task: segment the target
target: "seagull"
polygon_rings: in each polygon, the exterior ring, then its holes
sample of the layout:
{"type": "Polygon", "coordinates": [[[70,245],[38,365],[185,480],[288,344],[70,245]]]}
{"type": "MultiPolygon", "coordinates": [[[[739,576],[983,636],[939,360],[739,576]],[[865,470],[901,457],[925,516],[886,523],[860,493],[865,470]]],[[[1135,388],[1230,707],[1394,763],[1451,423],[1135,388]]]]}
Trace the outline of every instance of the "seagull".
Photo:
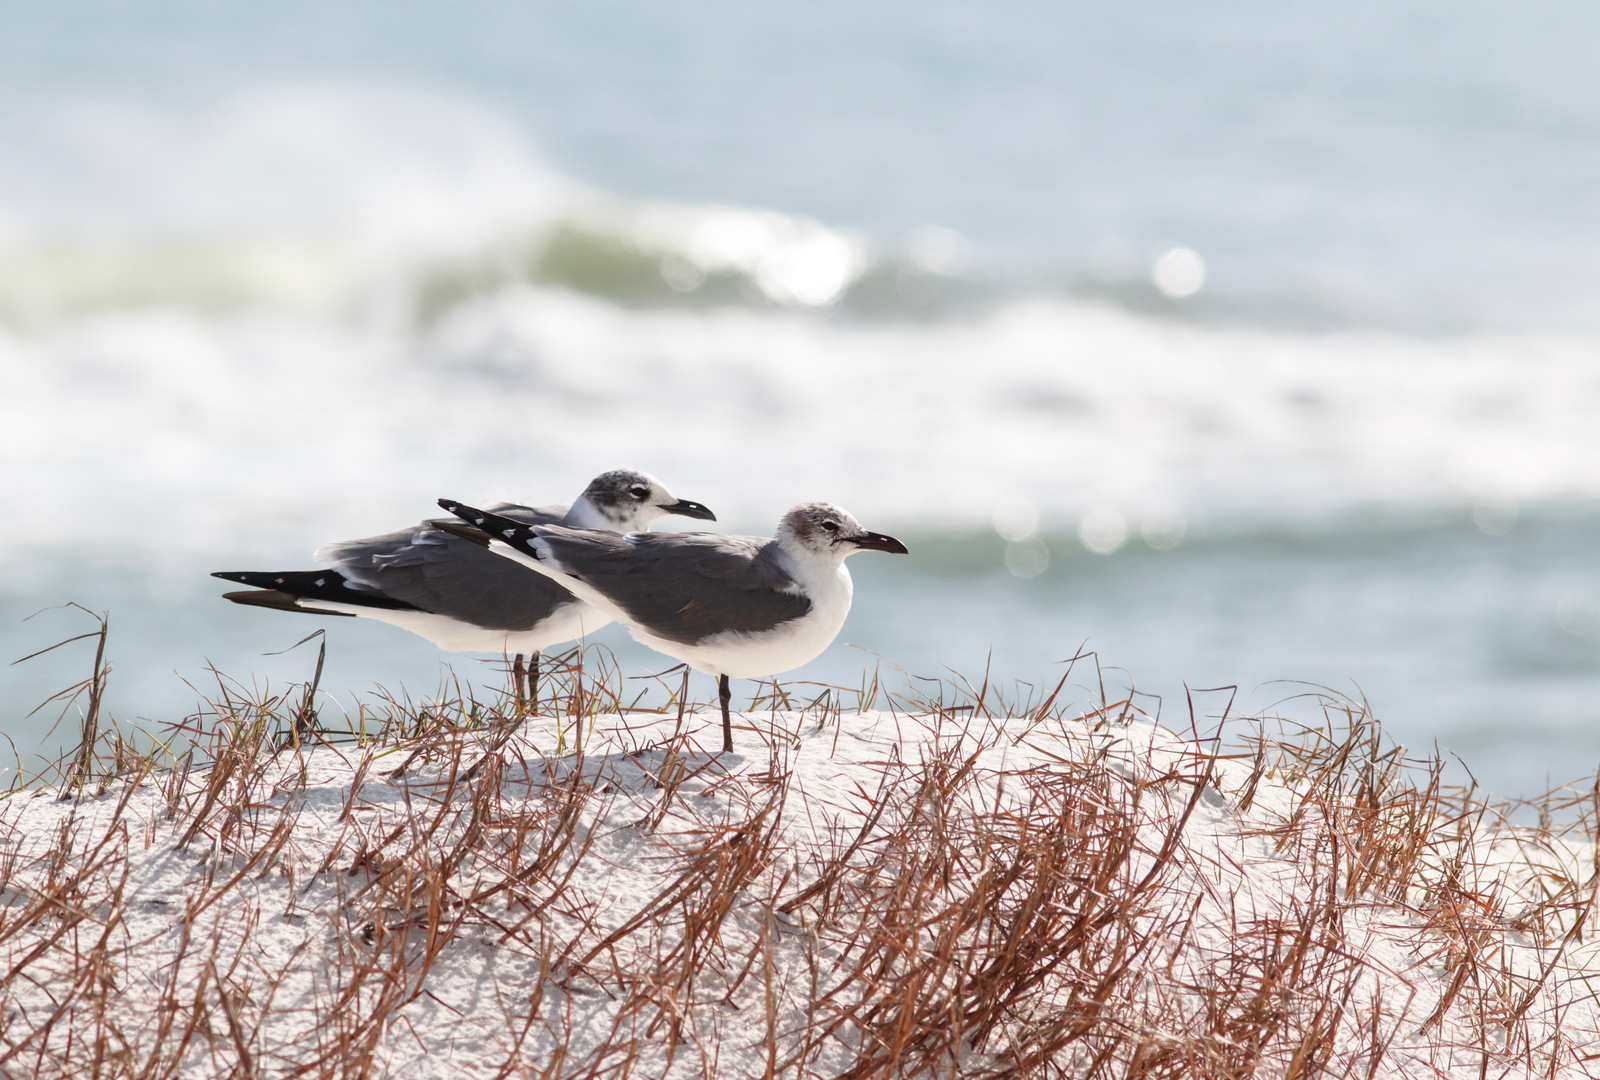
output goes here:
{"type": "Polygon", "coordinates": [[[440,506],[492,537],[489,550],[530,567],[563,586],[609,618],[625,624],[637,641],[718,679],[725,753],[732,750],[729,677],[766,677],[796,668],[820,654],[835,638],[849,612],[854,588],[844,559],[862,549],[908,555],[908,548],[896,538],[865,530],[847,510],[822,502],[803,503],[784,514],[773,538],[702,533],[618,533],[528,522],[441,498],[440,506]]]}
{"type": "MultiPolygon", "coordinates": [[[[327,615],[370,617],[418,634],[446,650],[518,653],[517,673],[521,673],[521,653],[532,653],[530,671],[536,688],[540,652],[551,646],[593,632],[612,620],[548,577],[530,573],[489,552],[489,538],[451,523],[426,522],[381,536],[326,544],[313,557],[334,569],[276,572],[216,572],[212,576],[252,586],[253,590],[225,593],[224,598],[241,604],[327,615]]],[[[592,531],[642,531],[669,513],[714,522],[715,514],[701,503],[676,498],[653,476],[634,470],[614,470],[597,476],[570,507],[496,504],[494,512],[520,524],[552,524],[592,531]]]]}

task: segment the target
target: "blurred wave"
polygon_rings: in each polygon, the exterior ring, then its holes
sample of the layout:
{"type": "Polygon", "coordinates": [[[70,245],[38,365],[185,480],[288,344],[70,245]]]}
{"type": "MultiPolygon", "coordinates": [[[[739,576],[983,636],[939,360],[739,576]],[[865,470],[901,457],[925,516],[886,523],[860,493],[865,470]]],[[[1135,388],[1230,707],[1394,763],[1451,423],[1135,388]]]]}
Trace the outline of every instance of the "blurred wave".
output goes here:
{"type": "Polygon", "coordinates": [[[94,547],[109,536],[159,547],[227,536],[301,543],[427,513],[435,496],[561,498],[603,462],[639,462],[741,524],[764,524],[797,498],[819,496],[873,506],[886,518],[960,527],[987,523],[1002,499],[1025,498],[1057,527],[1104,506],[1132,520],[1170,507],[1193,521],[1324,516],[1363,506],[1482,505],[1486,528],[1518,506],[1600,497],[1600,432],[1591,421],[1600,398],[1600,347],[1562,337],[1424,341],[1371,333],[1314,336],[1159,321],[1103,305],[1036,299],[1005,302],[978,316],[926,324],[822,320],[792,309],[638,310],[563,288],[513,282],[453,304],[422,328],[249,310],[212,314],[170,304],[91,311],[34,332],[0,331],[0,447],[10,499],[31,507],[40,520],[7,543],[94,547]],[[88,498],[97,506],[93,539],[68,511],[88,498]]]}
{"type": "Polygon", "coordinates": [[[960,234],[932,223],[897,237],[876,237],[772,209],[674,203],[602,192],[547,168],[518,127],[477,100],[415,87],[295,84],[260,88],[187,109],[81,96],[59,100],[0,119],[0,143],[9,167],[0,179],[0,321],[22,329],[105,309],[163,304],[208,313],[267,307],[306,314],[430,322],[465,300],[516,283],[562,287],[631,306],[700,309],[726,307],[827,309],[838,316],[898,320],[965,317],[1025,296],[1102,301],[1149,315],[1318,329],[1349,324],[1337,301],[1305,290],[1231,296],[1205,281],[1201,257],[1186,249],[1105,252],[1025,263],[987,255],[960,234]]]}
{"type": "Polygon", "coordinates": [[[676,204],[597,191],[547,170],[516,129],[467,100],[323,87],[266,89],[187,114],[96,103],[37,118],[40,149],[0,189],[0,450],[9,496],[35,509],[37,523],[3,543],[8,554],[66,547],[112,561],[188,547],[305,545],[427,514],[434,496],[561,498],[602,463],[634,463],[675,479],[737,523],[760,527],[801,496],[873,505],[884,518],[947,528],[985,527],[1003,501],[1026,500],[1050,528],[1074,530],[1096,510],[1132,523],[1172,514],[1199,526],[1345,513],[1358,507],[1477,506],[1488,522],[1524,506],[1599,497],[1600,342],[1579,336],[1410,336],[1374,329],[1245,320],[1208,294],[1201,257],[1176,248],[1153,267],[1098,265],[1078,274],[988,264],[957,234],[931,226],[890,242],[770,209],[676,204]],[[54,190],[47,179],[68,172],[93,178],[78,190],[54,190]],[[71,509],[94,503],[95,536],[84,537],[71,509]]]}

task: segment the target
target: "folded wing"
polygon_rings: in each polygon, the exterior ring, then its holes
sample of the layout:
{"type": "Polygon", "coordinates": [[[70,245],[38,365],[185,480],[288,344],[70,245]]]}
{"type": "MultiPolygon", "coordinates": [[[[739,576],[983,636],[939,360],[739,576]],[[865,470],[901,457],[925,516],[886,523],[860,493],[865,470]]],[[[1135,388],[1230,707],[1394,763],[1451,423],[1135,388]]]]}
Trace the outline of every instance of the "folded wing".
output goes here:
{"type": "MultiPolygon", "coordinates": [[[[555,582],[490,552],[484,545],[425,523],[384,535],[329,544],[316,551],[316,558],[339,569],[353,590],[379,595],[393,601],[490,630],[529,631],[556,609],[577,599],[555,582]]],[[[524,524],[544,524],[560,519],[565,509],[501,506],[493,512],[524,524]]]]}
{"type": "Polygon", "coordinates": [[[812,605],[778,561],[776,543],[768,539],[703,533],[635,533],[627,535],[559,527],[540,527],[536,533],[551,562],[611,600],[636,623],[661,638],[692,645],[721,632],[762,632],[809,613],[812,605]]]}

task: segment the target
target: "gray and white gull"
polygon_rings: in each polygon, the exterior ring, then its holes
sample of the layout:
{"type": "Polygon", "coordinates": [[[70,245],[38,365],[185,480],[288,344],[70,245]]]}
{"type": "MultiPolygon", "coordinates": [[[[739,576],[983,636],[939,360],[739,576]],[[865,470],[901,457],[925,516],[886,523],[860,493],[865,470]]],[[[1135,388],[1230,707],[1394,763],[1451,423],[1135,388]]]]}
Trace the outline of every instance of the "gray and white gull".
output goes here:
{"type": "Polygon", "coordinates": [[[896,538],[864,529],[845,509],[819,502],[800,504],[784,514],[773,538],[702,533],[618,533],[520,521],[496,511],[481,510],[443,498],[439,505],[491,537],[490,550],[531,568],[557,582],[608,617],[626,625],[635,640],[718,679],[725,751],[732,751],[729,677],[769,677],[795,668],[818,656],[836,637],[852,604],[853,584],[844,559],[861,549],[907,554],[909,550],[896,538]]]}
{"type": "MultiPolygon", "coordinates": [[[[213,576],[256,587],[250,591],[225,593],[225,598],[240,604],[327,615],[372,618],[411,631],[449,651],[533,654],[535,680],[539,653],[554,645],[590,634],[613,619],[550,578],[515,565],[489,550],[489,538],[450,522],[448,531],[431,521],[385,535],[327,544],[313,554],[333,569],[277,572],[216,572],[213,576]]],[[[668,514],[715,521],[715,515],[701,503],[676,498],[653,476],[634,470],[615,470],[598,475],[569,507],[496,504],[494,512],[522,525],[547,524],[592,531],[643,531],[668,514]]]]}

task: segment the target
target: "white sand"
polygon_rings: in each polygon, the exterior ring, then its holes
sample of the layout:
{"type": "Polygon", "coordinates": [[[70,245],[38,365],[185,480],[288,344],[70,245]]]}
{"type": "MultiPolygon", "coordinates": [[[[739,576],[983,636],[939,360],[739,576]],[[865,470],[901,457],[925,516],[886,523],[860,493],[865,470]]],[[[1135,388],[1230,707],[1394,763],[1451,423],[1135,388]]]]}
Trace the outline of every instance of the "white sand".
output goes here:
{"type": "MultiPolygon", "coordinates": [[[[344,748],[281,753],[249,783],[234,778],[200,830],[180,847],[191,817],[170,815],[160,779],[73,802],[45,793],[18,793],[0,803],[0,855],[10,876],[0,900],[5,1076],[55,1075],[71,1034],[76,1062],[98,1036],[138,1066],[158,1043],[162,1022],[204,998],[209,1019],[181,1050],[170,1032],[158,1059],[184,1076],[228,1075],[243,1054],[262,1077],[325,1058],[339,1038],[371,1038],[374,1075],[423,1078],[497,1075],[508,1060],[543,1070],[565,1046],[567,1073],[592,1065],[597,1046],[632,1042],[633,1076],[760,1076],[822,1021],[807,1005],[849,968],[838,923],[818,924],[805,907],[773,912],[812,880],[818,854],[842,850],[859,831],[882,784],[904,795],[935,758],[974,760],[970,792],[987,792],[988,811],[1025,808],[1027,786],[1099,769],[1105,791],[1137,792],[1138,853],[1118,872],[1130,884],[1148,871],[1174,822],[1193,807],[1153,905],[1129,917],[1150,941],[1123,993],[1119,1023],[1137,1019],[1153,1046],[1176,1045],[1206,1030],[1206,989],[1235,968],[1255,971],[1270,929],[1314,919],[1327,986],[1341,988],[1326,1016],[1331,1074],[1477,1077],[1525,1074],[1587,1075],[1582,1057],[1599,1053],[1600,944],[1559,916],[1517,921],[1557,880],[1594,881],[1591,851],[1502,829],[1497,844],[1475,842],[1446,890],[1448,851],[1427,855],[1434,885],[1399,898],[1340,894],[1330,907],[1326,873],[1354,819],[1269,777],[1241,812],[1249,761],[1217,761],[1214,784],[1196,791],[1208,760],[1175,735],[1143,723],[1094,735],[1083,722],[1025,731],[1021,721],[973,721],[989,746],[949,722],[879,713],[844,715],[826,727],[791,713],[747,718],[731,759],[685,754],[694,774],[665,809],[657,778],[674,718],[603,716],[592,722],[581,767],[595,784],[575,835],[589,850],[554,861],[560,888],[506,886],[511,847],[526,864],[533,840],[505,845],[496,838],[516,816],[549,824],[560,803],[550,782],[570,775],[577,759],[555,756],[551,721],[530,719],[513,746],[497,802],[471,855],[443,873],[450,889],[396,908],[403,883],[373,884],[396,859],[439,866],[473,821],[469,787],[457,785],[439,814],[450,769],[422,761],[400,781],[388,777],[409,750],[344,748]],[[680,1043],[669,1046],[655,1009],[629,1011],[629,988],[662,977],[684,928],[677,908],[601,947],[682,876],[695,850],[734,851],[743,840],[728,831],[765,808],[778,854],[744,883],[681,1001],[680,1043]],[[363,962],[399,956],[397,982],[351,979],[363,962]],[[1268,832],[1297,815],[1307,843],[1281,850],[1268,832]],[[502,887],[460,923],[459,897],[502,887]],[[19,924],[23,912],[54,889],[56,910],[19,924]],[[1465,973],[1447,1015],[1427,1025],[1458,972],[1465,973]],[[278,854],[252,861],[276,828],[289,833],[278,854]],[[394,999],[405,1000],[385,1025],[361,1023],[394,999]],[[429,934],[454,929],[425,967],[429,934]],[[59,882],[92,866],[64,895],[59,882]],[[66,859],[44,858],[69,837],[66,859]]],[[[837,1076],[856,1062],[861,1036],[845,1022],[787,1075],[837,1076]]],[[[975,1076],[1006,1062],[1005,1026],[983,1046],[964,1049],[958,1072],[975,1076]]],[[[1261,1007],[1310,1024],[1316,994],[1264,995],[1261,1007]]],[[[713,748],[721,736],[709,716],[690,718],[688,735],[713,748]]],[[[204,772],[188,776],[188,812],[197,809],[204,772]]],[[[1282,1075],[1281,1046],[1262,1061],[1260,1075],[1282,1075]]],[[[462,736],[463,766],[477,759],[476,736],[462,736]]],[[[882,832],[907,812],[899,803],[875,825],[882,832]]],[[[833,1003],[859,1001],[868,988],[851,985],[833,1003]]],[[[1238,1046],[1243,1029],[1235,1025],[1214,1044],[1238,1046]]],[[[1036,1007],[1061,1004],[1043,987],[1036,1007]]]]}

